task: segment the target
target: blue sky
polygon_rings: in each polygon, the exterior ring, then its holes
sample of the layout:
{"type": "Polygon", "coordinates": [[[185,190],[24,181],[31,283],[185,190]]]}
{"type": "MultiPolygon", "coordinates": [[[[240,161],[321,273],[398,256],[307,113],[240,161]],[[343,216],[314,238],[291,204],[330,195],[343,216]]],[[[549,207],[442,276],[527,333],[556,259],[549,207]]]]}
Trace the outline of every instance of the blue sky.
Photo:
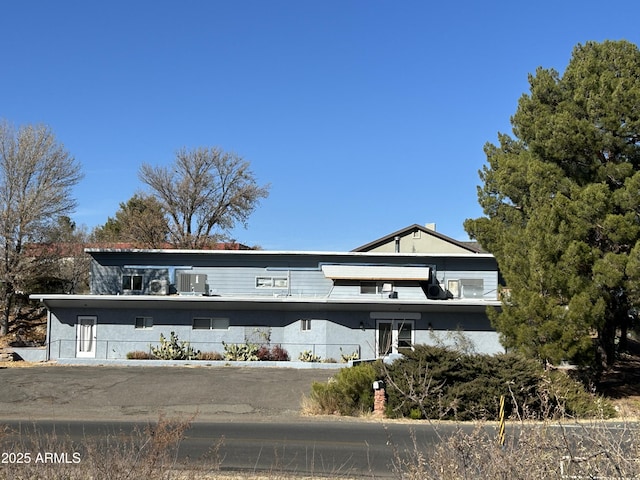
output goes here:
{"type": "Polygon", "coordinates": [[[483,144],[497,141],[497,132],[511,132],[509,120],[520,96],[528,90],[527,76],[539,66],[563,71],[576,43],[625,39],[640,45],[636,3],[631,1],[465,1],[451,2],[352,0],[148,0],[142,1],[26,0],[3,2],[0,23],[2,66],[0,77],[0,118],[16,125],[46,123],[83,167],[85,177],[74,192],[80,206],[71,218],[90,228],[104,223],[130,196],[144,188],[137,176],[140,163],[169,164],[180,147],[218,146],[248,159],[260,184],[271,184],[271,192],[243,227],[230,232],[241,243],[279,250],[349,250],[411,224],[437,223],[437,231],[461,240],[468,239],[461,223],[482,214],[477,202],[478,171],[485,162],[483,144]]]}

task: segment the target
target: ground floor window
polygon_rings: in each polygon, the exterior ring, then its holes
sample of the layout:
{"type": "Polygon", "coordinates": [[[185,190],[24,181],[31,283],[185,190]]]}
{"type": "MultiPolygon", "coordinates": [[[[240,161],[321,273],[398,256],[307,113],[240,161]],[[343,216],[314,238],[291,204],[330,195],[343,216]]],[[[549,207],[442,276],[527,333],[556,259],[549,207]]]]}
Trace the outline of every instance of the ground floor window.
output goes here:
{"type": "Polygon", "coordinates": [[[149,329],[153,327],[153,318],[151,317],[144,317],[140,316],[142,317],[136,317],[135,320],[135,328],[138,329],[149,329]]]}
{"type": "Polygon", "coordinates": [[[311,330],[311,319],[301,319],[300,321],[301,329],[302,331],[306,331],[311,330]]]}
{"type": "Polygon", "coordinates": [[[201,317],[193,318],[193,330],[227,330],[229,327],[229,318],[215,318],[201,317]]]}

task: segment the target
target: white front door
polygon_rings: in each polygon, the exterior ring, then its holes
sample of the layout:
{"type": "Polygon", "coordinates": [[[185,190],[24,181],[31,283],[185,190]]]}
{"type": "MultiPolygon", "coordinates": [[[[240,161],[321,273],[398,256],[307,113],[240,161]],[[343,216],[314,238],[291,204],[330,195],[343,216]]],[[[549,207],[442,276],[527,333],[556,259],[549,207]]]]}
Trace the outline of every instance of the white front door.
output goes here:
{"type": "Polygon", "coordinates": [[[96,351],[96,329],[97,317],[93,316],[78,316],[76,346],[76,357],[95,357],[96,351]]]}
{"type": "Polygon", "coordinates": [[[376,323],[377,333],[376,335],[378,356],[384,356],[390,354],[402,353],[413,348],[414,338],[414,321],[406,319],[378,319],[376,323]]]}

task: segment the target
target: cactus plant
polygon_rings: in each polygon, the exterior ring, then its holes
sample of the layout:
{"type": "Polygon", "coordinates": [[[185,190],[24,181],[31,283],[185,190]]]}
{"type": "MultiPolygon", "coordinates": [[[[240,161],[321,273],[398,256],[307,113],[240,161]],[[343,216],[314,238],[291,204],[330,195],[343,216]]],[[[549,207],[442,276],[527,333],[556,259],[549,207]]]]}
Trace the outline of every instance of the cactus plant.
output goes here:
{"type": "Polygon", "coordinates": [[[222,343],[224,348],[224,359],[231,361],[255,361],[259,360],[258,353],[259,349],[258,345],[247,342],[243,344],[229,344],[223,341],[222,343]]]}
{"type": "Polygon", "coordinates": [[[165,360],[195,360],[200,352],[193,349],[189,344],[189,342],[179,341],[178,337],[173,330],[170,334],[170,338],[168,341],[161,332],[160,337],[160,345],[157,347],[151,347],[151,352],[154,358],[165,360]]]}
{"type": "Polygon", "coordinates": [[[312,353],[310,350],[305,350],[299,354],[298,360],[304,362],[319,362],[321,361],[321,357],[312,353]]]}

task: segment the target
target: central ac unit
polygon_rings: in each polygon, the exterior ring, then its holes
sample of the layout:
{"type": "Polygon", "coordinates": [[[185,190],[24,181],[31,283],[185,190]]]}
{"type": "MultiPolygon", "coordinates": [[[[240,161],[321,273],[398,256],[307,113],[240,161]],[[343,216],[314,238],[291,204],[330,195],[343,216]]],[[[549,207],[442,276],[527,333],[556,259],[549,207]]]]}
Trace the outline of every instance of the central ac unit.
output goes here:
{"type": "Polygon", "coordinates": [[[190,274],[180,273],[177,277],[177,291],[181,294],[189,294],[202,295],[206,294],[208,290],[206,282],[207,278],[207,274],[190,274]]]}
{"type": "Polygon", "coordinates": [[[149,288],[149,293],[152,295],[168,295],[169,289],[168,280],[163,280],[155,279],[150,281],[149,288]]]}

